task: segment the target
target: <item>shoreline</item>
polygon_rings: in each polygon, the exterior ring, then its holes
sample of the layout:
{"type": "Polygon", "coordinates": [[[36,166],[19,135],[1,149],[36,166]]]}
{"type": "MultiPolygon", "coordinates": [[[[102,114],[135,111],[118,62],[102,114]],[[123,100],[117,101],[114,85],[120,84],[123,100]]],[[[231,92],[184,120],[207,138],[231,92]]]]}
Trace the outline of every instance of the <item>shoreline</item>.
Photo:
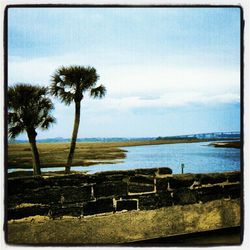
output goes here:
{"type": "Polygon", "coordinates": [[[231,141],[227,142],[214,142],[209,144],[208,146],[218,147],[227,148],[241,148],[241,141],[231,141]]]}

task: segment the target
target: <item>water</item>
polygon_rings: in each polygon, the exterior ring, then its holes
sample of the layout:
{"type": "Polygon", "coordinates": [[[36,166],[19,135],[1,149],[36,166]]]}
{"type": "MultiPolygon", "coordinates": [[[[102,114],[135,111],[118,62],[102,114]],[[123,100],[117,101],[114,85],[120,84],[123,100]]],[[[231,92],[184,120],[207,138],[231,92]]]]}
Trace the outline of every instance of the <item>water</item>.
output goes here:
{"type": "MultiPolygon", "coordinates": [[[[201,142],[199,143],[190,143],[168,144],[143,146],[129,147],[123,147],[123,149],[127,150],[126,157],[123,162],[114,164],[102,164],[85,167],[79,166],[70,168],[73,170],[78,171],[87,171],[91,173],[114,170],[124,170],[140,168],[170,167],[173,171],[173,173],[181,173],[181,164],[185,164],[184,173],[195,173],[218,172],[231,171],[240,170],[240,149],[234,148],[219,148],[208,146],[209,142],[201,142]]],[[[46,168],[41,171],[47,171],[64,170],[64,168],[46,168]]]]}
{"type": "Polygon", "coordinates": [[[184,163],[184,173],[194,173],[217,172],[231,171],[240,170],[240,149],[232,148],[217,148],[209,146],[207,142],[203,142],[199,143],[191,143],[169,144],[156,145],[132,147],[124,147],[123,149],[127,150],[127,157],[123,163],[94,165],[87,168],[84,168],[92,173],[95,172],[113,170],[124,170],[138,168],[170,167],[173,171],[173,173],[181,173],[181,163],[184,163]]]}

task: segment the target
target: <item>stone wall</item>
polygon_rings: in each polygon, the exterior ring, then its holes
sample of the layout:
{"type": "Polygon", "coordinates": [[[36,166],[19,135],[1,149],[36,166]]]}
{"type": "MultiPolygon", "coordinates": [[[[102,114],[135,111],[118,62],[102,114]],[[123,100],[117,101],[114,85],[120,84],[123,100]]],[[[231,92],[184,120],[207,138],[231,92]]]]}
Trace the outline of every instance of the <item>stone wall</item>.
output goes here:
{"type": "Polygon", "coordinates": [[[55,219],[67,215],[80,217],[88,215],[128,210],[148,210],[179,205],[200,204],[219,199],[225,200],[236,199],[240,197],[241,190],[240,183],[240,172],[215,173],[203,174],[172,174],[172,170],[168,168],[154,168],[150,169],[140,169],[125,171],[117,171],[97,173],[92,175],[77,174],[58,176],[29,177],[25,178],[12,178],[8,179],[7,193],[8,220],[13,219],[18,219],[30,216],[39,215],[47,215],[51,218],[55,219]]]}

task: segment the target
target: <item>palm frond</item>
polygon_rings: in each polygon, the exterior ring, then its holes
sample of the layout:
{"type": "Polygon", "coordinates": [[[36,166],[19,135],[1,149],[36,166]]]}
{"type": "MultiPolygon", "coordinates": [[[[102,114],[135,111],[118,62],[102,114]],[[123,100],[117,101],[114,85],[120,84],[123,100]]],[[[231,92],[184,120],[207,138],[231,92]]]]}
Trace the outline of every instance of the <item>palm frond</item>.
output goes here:
{"type": "Polygon", "coordinates": [[[25,84],[21,83],[22,84],[17,84],[13,86],[9,87],[7,96],[8,108],[18,109],[21,106],[26,106],[31,103],[46,95],[47,91],[47,88],[29,84],[25,84]]]}
{"type": "Polygon", "coordinates": [[[14,124],[20,120],[20,118],[17,113],[13,112],[8,112],[8,124],[14,124]]]}
{"type": "Polygon", "coordinates": [[[84,71],[82,68],[82,76],[80,85],[80,89],[83,91],[85,91],[95,87],[97,82],[99,78],[99,75],[97,73],[95,68],[93,67],[87,66],[89,67],[84,68],[84,71]]]}
{"type": "Polygon", "coordinates": [[[60,100],[68,105],[74,100],[77,101],[81,101],[83,97],[83,93],[86,91],[91,91],[91,89],[95,88],[97,80],[100,79],[94,67],[86,66],[88,67],[72,65],[74,66],[65,67],[63,66],[57,69],[51,79],[50,93],[55,96],[59,98],[60,100]]]}
{"type": "Polygon", "coordinates": [[[25,128],[22,126],[17,125],[15,126],[9,127],[8,130],[8,134],[9,138],[14,138],[21,133],[24,132],[25,128]]]}
{"type": "Polygon", "coordinates": [[[43,98],[39,100],[38,101],[37,103],[38,109],[50,111],[54,109],[54,106],[52,102],[49,98],[43,98]]]}
{"type": "Polygon", "coordinates": [[[9,132],[9,136],[13,138],[24,131],[31,128],[34,129],[41,127],[42,121],[46,120],[47,117],[49,117],[48,121],[44,124],[48,127],[49,123],[52,119],[50,113],[54,108],[53,104],[49,98],[45,95],[49,92],[47,88],[35,85],[25,84],[17,84],[8,88],[8,116],[9,132]]]}
{"type": "Polygon", "coordinates": [[[40,127],[43,129],[48,129],[52,124],[56,122],[56,119],[54,117],[47,115],[49,116],[45,117],[41,123],[40,127]]]}
{"type": "Polygon", "coordinates": [[[95,88],[92,88],[90,92],[90,96],[94,98],[100,98],[104,97],[106,93],[106,89],[105,86],[101,85],[95,88]]]}
{"type": "Polygon", "coordinates": [[[67,85],[66,84],[62,84],[62,82],[52,82],[51,86],[50,87],[50,94],[51,94],[57,97],[63,102],[67,105],[68,105],[74,100],[75,94],[75,93],[70,91],[70,88],[68,92],[66,89],[67,89],[66,87],[67,85]]]}

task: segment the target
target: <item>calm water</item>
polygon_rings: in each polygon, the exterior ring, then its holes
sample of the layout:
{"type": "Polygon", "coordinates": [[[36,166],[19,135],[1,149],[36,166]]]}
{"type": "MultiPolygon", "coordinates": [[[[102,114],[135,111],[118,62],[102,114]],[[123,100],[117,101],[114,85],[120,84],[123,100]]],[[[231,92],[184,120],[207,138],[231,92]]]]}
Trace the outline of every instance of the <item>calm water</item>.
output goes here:
{"type": "MultiPolygon", "coordinates": [[[[217,172],[240,170],[240,149],[232,148],[216,148],[211,146],[207,146],[210,142],[201,142],[199,143],[187,143],[154,145],[131,147],[123,147],[123,149],[127,150],[126,157],[122,163],[112,164],[105,164],[95,165],[88,167],[84,167],[80,166],[76,167],[72,167],[72,170],[82,171],[87,171],[91,173],[104,171],[117,170],[124,170],[138,168],[170,167],[173,171],[173,173],[181,173],[181,163],[185,164],[184,173],[194,173],[217,172]]],[[[63,170],[64,168],[46,168],[41,171],[48,171],[63,170]]]]}
{"type": "Polygon", "coordinates": [[[95,172],[111,170],[124,170],[138,168],[169,167],[172,169],[174,173],[181,173],[181,163],[185,164],[184,173],[191,173],[218,172],[240,170],[240,149],[230,148],[217,148],[208,146],[207,142],[203,143],[189,143],[157,145],[130,147],[123,147],[123,149],[127,150],[127,157],[123,163],[114,164],[96,165],[88,167],[87,170],[91,172],[95,172]]]}

